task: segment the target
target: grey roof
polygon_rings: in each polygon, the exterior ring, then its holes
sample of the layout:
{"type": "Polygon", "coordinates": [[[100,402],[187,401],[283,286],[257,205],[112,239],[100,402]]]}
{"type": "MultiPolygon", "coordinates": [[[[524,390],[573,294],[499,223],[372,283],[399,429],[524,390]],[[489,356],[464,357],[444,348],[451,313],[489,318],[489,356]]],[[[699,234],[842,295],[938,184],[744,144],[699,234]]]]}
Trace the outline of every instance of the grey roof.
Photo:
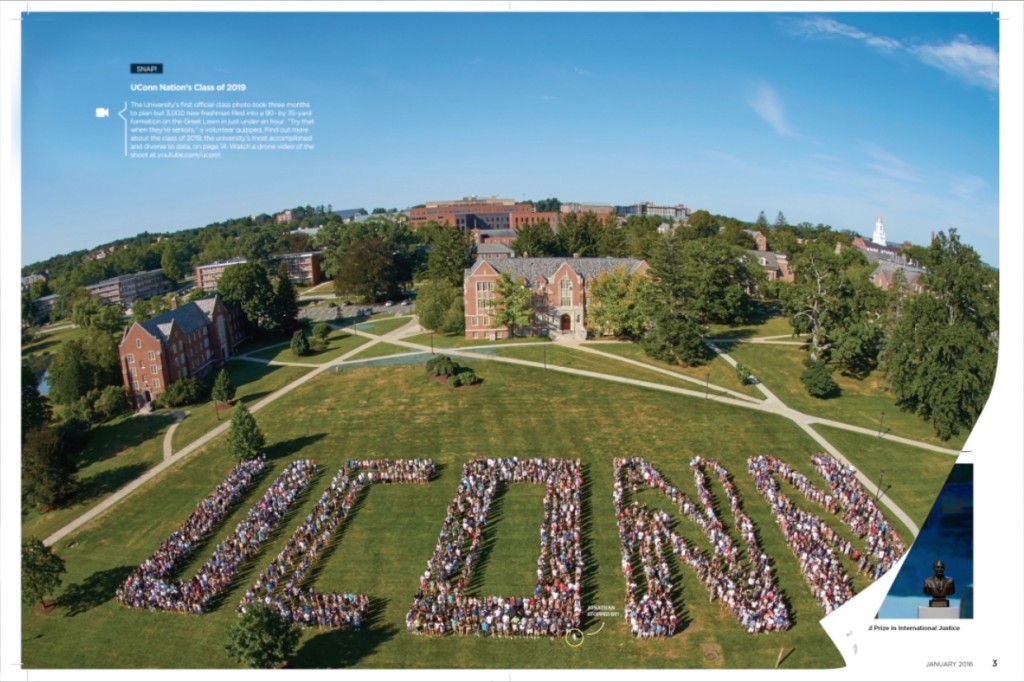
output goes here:
{"type": "Polygon", "coordinates": [[[540,278],[550,279],[563,263],[568,263],[571,268],[580,275],[588,279],[594,278],[602,273],[611,271],[617,267],[625,267],[628,273],[633,273],[643,264],[642,260],[630,258],[570,258],[544,257],[542,258],[516,258],[485,260],[480,259],[466,272],[467,276],[472,275],[485,261],[500,273],[508,272],[513,277],[524,277],[531,283],[540,278]]]}
{"type": "Polygon", "coordinates": [[[514,230],[510,229],[478,229],[481,238],[517,238],[519,233],[514,230]]]}
{"type": "Polygon", "coordinates": [[[359,215],[367,215],[368,212],[363,208],[356,208],[354,209],[347,209],[334,211],[335,215],[344,220],[349,219],[349,220],[359,215]]]}
{"type": "Polygon", "coordinates": [[[193,301],[199,308],[208,322],[212,320],[212,316],[215,305],[219,297],[218,293],[213,295],[201,298],[193,301]]]}
{"type": "Polygon", "coordinates": [[[912,285],[917,283],[923,273],[922,269],[895,262],[887,261],[878,261],[876,269],[872,272],[872,279],[878,272],[883,272],[890,277],[898,270],[902,271],[907,282],[912,285]]]}
{"type": "MultiPolygon", "coordinates": [[[[181,307],[164,313],[147,321],[140,323],[143,328],[152,335],[162,341],[167,341],[173,325],[177,324],[185,334],[190,334],[207,325],[207,316],[197,302],[191,302],[181,307]]],[[[202,299],[210,302],[214,299],[202,299]]]]}
{"type": "Polygon", "coordinates": [[[477,245],[477,254],[489,254],[502,253],[512,255],[514,255],[514,250],[505,244],[497,243],[486,243],[477,245]]]}
{"type": "Polygon", "coordinates": [[[778,261],[775,252],[751,250],[747,249],[747,253],[760,264],[760,259],[764,258],[766,263],[763,267],[773,270],[779,270],[778,261]]]}

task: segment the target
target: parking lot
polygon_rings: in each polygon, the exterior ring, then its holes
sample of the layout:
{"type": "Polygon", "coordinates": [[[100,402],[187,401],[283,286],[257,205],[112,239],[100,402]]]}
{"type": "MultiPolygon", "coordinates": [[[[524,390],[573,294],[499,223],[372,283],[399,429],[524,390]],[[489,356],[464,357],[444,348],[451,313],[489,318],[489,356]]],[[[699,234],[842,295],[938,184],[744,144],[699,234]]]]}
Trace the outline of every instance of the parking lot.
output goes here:
{"type": "Polygon", "coordinates": [[[378,314],[410,315],[414,313],[414,303],[410,299],[407,304],[403,301],[396,301],[394,305],[388,306],[382,303],[378,304],[350,304],[346,305],[344,301],[324,298],[319,300],[315,299],[299,309],[299,319],[306,319],[314,323],[321,322],[332,322],[359,317],[367,317],[378,314]]]}

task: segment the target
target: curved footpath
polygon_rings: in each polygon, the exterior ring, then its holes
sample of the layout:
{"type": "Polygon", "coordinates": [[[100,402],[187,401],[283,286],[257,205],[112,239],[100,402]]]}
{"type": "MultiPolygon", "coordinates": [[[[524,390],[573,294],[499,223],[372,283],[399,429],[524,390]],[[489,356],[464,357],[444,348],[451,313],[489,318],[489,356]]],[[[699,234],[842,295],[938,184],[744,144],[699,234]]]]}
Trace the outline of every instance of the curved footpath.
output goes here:
{"type": "MultiPolygon", "coordinates": [[[[827,452],[847,465],[853,467],[840,451],[810,426],[815,423],[873,436],[878,435],[874,430],[802,413],[787,406],[761,382],[755,385],[766,398],[761,400],[716,385],[717,394],[712,395],[703,390],[689,389],[603,373],[478,352],[488,346],[478,346],[474,348],[448,348],[435,350],[452,356],[531,367],[667,392],[780,415],[793,421],[827,452]]],[[[230,428],[230,421],[226,421],[178,451],[171,453],[171,437],[176,427],[184,417],[180,414],[164,436],[164,460],[45,539],[44,544],[50,546],[102,514],[172,466],[188,457],[230,428]]],[[[404,341],[404,337],[422,333],[422,329],[414,316],[406,325],[380,336],[348,327],[348,333],[368,338],[369,342],[321,365],[266,361],[242,355],[238,359],[275,365],[282,364],[310,367],[311,371],[253,404],[250,409],[255,412],[331,368],[346,365],[349,358],[379,343],[384,342],[422,352],[430,352],[430,346],[404,341]]],[[[706,383],[685,375],[628,358],[604,352],[592,347],[573,344],[578,350],[599,355],[706,387],[706,383]]],[[[892,441],[953,456],[959,455],[959,451],[887,434],[885,438],[892,441]]],[[[916,536],[920,529],[903,510],[884,495],[880,500],[916,536]]],[[[869,490],[878,486],[855,466],[859,481],[869,490]]],[[[737,364],[733,358],[709,341],[710,345],[723,360],[733,366],[737,364]]]]}

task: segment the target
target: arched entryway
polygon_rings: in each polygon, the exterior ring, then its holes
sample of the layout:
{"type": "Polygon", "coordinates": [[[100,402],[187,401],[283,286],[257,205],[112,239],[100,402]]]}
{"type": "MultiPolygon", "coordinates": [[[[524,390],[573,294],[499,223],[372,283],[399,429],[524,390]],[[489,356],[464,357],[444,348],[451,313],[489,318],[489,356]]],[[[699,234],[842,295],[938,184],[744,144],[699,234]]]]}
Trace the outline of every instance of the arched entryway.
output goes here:
{"type": "Polygon", "coordinates": [[[562,314],[560,321],[560,331],[565,332],[571,331],[572,328],[571,323],[571,316],[568,314],[562,314]]]}

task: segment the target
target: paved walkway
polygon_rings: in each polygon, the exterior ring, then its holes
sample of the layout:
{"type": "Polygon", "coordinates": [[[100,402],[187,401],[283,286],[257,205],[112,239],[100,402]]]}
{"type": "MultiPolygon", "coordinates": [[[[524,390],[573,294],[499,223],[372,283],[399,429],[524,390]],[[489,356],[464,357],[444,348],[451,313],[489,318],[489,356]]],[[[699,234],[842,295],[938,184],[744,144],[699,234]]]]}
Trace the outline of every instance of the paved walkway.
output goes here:
{"type": "MultiPolygon", "coordinates": [[[[71,522],[44,539],[44,544],[50,546],[105,512],[132,494],[143,485],[160,475],[168,468],[187,458],[230,428],[230,420],[227,420],[180,450],[167,455],[170,433],[165,435],[164,460],[112,494],[71,522]]],[[[406,325],[382,336],[373,336],[360,331],[359,334],[370,338],[370,342],[349,351],[335,359],[318,366],[311,367],[311,371],[287,385],[275,391],[249,407],[251,412],[257,411],[351,356],[376,344],[387,341],[407,327],[415,324],[415,319],[406,325]]],[[[169,431],[176,427],[177,421],[169,431]]]]}
{"type": "MultiPolygon", "coordinates": [[[[780,415],[790,419],[830,454],[848,465],[853,466],[843,454],[810,426],[816,423],[874,436],[876,431],[803,413],[787,406],[767,387],[760,383],[755,385],[766,398],[761,400],[716,385],[717,394],[708,394],[705,382],[668,370],[578,344],[573,345],[580,350],[601,355],[705,386],[705,390],[695,390],[574,368],[478,352],[493,347],[509,348],[506,343],[487,346],[436,349],[436,351],[452,356],[524,366],[657,390],[780,415]]],[[[164,460],[133,481],[109,496],[84,514],[46,538],[44,544],[51,545],[105,512],[171,466],[183,460],[229,429],[230,421],[224,422],[177,452],[169,452],[172,432],[181,420],[179,418],[168,430],[164,442],[164,460]]],[[[386,343],[422,352],[432,352],[429,345],[410,342],[403,339],[424,332],[414,317],[406,325],[379,336],[347,326],[347,332],[368,338],[369,342],[321,365],[298,365],[311,368],[308,373],[250,406],[250,410],[255,412],[335,366],[344,366],[349,358],[379,343],[386,343]]],[[[880,501],[917,536],[919,528],[906,513],[887,497],[882,496],[880,501]]],[[[958,451],[886,434],[885,439],[954,456],[959,455],[958,451]]],[[[713,343],[708,343],[723,360],[733,366],[738,363],[713,343]]],[[[858,469],[857,477],[868,490],[879,487],[858,469]]],[[[272,362],[255,358],[239,356],[244,359],[265,364],[298,364],[272,362]]]]}

